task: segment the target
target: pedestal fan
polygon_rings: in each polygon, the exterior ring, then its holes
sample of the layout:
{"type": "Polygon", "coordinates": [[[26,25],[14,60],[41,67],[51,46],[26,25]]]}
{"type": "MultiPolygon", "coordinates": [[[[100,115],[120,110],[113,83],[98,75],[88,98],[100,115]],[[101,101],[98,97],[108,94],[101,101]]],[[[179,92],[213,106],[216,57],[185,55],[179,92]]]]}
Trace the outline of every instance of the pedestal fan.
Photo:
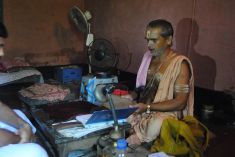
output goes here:
{"type": "MultiPolygon", "coordinates": [[[[83,94],[87,93],[86,97],[87,97],[89,101],[89,96],[94,96],[94,92],[96,91],[100,91],[97,87],[101,85],[106,92],[106,96],[102,98],[106,97],[109,102],[113,117],[114,121],[114,128],[112,132],[111,133],[111,137],[115,139],[121,138],[124,136],[122,131],[119,129],[114,105],[112,101],[111,94],[115,86],[111,85],[114,83],[117,83],[117,77],[109,74],[108,72],[109,72],[114,68],[116,68],[118,61],[118,54],[117,54],[113,45],[111,42],[105,39],[95,39],[94,41],[94,37],[92,33],[91,35],[90,29],[90,25],[87,21],[91,18],[91,14],[88,11],[82,12],[78,7],[74,6],[70,9],[69,14],[70,18],[79,30],[87,35],[86,42],[89,65],[89,73],[94,73],[96,79],[95,80],[93,76],[86,76],[82,78],[82,83],[84,87],[84,88],[80,90],[83,91],[88,90],[83,94]],[[88,88],[88,84],[92,82],[92,80],[94,80],[91,86],[89,86],[93,88],[88,88]]],[[[104,93],[97,93],[101,95],[104,93]]],[[[103,101],[105,100],[101,100],[99,101],[103,101]]]]}
{"type": "MultiPolygon", "coordinates": [[[[81,32],[85,34],[86,38],[86,46],[88,46],[92,43],[94,39],[94,35],[90,32],[90,23],[88,22],[92,17],[89,11],[82,12],[77,6],[72,6],[74,7],[70,8],[69,13],[70,20],[74,23],[77,29],[81,32]]],[[[91,73],[91,68],[89,65],[89,73],[91,73]]]]}
{"type": "Polygon", "coordinates": [[[108,73],[117,68],[116,67],[118,62],[118,57],[119,57],[112,43],[109,41],[105,39],[96,39],[89,45],[87,53],[89,57],[89,63],[91,67],[92,71],[96,73],[97,77],[99,77],[99,75],[104,75],[104,77],[105,77],[110,74],[108,73]]]}

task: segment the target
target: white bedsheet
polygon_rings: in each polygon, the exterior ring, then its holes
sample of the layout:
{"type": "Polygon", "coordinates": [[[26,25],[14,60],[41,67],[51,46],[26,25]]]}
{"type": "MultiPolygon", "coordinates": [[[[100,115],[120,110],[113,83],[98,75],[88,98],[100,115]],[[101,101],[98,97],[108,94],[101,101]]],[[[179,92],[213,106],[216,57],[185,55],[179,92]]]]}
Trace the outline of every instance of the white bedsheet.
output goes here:
{"type": "Polygon", "coordinates": [[[44,83],[44,81],[41,73],[36,69],[24,69],[26,70],[21,70],[16,72],[6,73],[0,73],[0,85],[10,83],[17,80],[27,77],[35,75],[39,75],[40,77],[40,82],[38,83],[44,83]]]}

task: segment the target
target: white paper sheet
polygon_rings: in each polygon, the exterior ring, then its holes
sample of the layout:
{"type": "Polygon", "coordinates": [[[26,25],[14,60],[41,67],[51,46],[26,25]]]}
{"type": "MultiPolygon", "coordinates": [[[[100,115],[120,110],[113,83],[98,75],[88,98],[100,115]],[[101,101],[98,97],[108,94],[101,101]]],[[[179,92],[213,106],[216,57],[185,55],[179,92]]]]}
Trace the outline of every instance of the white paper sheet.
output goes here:
{"type": "Polygon", "coordinates": [[[104,129],[111,127],[112,126],[108,126],[108,125],[106,126],[99,126],[90,128],[80,127],[69,128],[60,130],[58,132],[64,136],[67,137],[79,138],[94,132],[104,129]]]}

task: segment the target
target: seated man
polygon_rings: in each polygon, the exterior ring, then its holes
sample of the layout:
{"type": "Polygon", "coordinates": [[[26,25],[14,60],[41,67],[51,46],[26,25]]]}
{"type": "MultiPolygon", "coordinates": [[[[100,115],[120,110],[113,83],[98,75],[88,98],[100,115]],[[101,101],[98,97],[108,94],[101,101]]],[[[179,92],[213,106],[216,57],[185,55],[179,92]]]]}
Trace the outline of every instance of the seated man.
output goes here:
{"type": "Polygon", "coordinates": [[[132,130],[130,131],[130,135],[127,139],[128,144],[141,144],[141,142],[152,142],[159,134],[163,120],[170,117],[177,118],[181,118],[186,115],[193,115],[193,93],[194,89],[193,78],[193,72],[191,62],[185,56],[179,55],[171,49],[173,34],[173,27],[168,21],[159,19],[161,20],[155,20],[149,23],[146,30],[146,38],[149,50],[145,53],[137,75],[136,86],[137,88],[142,89],[138,102],[134,107],[138,107],[137,113],[131,115],[128,119],[132,126],[132,130]]]}
{"type": "MultiPolygon", "coordinates": [[[[34,143],[30,143],[32,136],[32,134],[36,132],[36,130],[27,118],[23,113],[19,111],[15,111],[15,112],[12,110],[7,106],[1,102],[0,103],[0,157],[17,157],[21,156],[26,157],[48,157],[48,156],[45,150],[39,145],[34,143]]],[[[1,22],[0,25],[0,57],[4,55],[3,50],[4,42],[4,38],[8,37],[7,36],[7,32],[5,27],[1,22]]]]}
{"type": "Polygon", "coordinates": [[[6,157],[10,156],[13,157],[17,157],[20,155],[19,154],[25,157],[47,157],[47,154],[45,150],[39,145],[34,143],[30,143],[32,136],[36,131],[36,129],[22,112],[18,110],[14,110],[14,113],[11,109],[1,102],[0,103],[0,156],[3,157],[7,156],[6,157]]]}

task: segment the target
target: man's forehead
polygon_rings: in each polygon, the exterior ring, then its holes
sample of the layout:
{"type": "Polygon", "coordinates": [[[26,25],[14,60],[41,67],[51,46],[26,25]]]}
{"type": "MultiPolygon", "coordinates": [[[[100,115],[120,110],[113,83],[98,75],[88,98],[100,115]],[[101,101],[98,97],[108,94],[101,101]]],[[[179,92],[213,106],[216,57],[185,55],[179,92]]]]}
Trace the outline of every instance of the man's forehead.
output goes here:
{"type": "Polygon", "coordinates": [[[154,39],[159,37],[159,32],[148,30],[146,32],[146,38],[149,38],[154,39]]]}
{"type": "Polygon", "coordinates": [[[157,37],[161,36],[162,30],[160,27],[156,27],[154,28],[148,27],[146,30],[146,38],[152,37],[153,38],[159,38],[157,37]]]}

